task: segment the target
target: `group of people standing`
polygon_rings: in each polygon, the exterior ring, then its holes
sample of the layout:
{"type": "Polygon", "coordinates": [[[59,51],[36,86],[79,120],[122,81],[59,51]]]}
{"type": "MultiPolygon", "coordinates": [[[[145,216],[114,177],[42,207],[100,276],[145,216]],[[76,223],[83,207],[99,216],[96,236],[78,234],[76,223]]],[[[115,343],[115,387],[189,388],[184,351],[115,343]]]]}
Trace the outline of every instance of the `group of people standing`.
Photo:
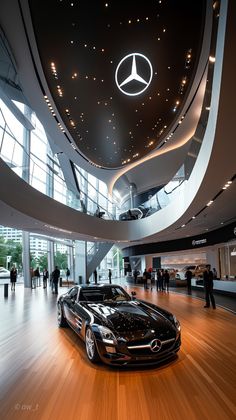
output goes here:
{"type": "MultiPolygon", "coordinates": [[[[52,290],[52,293],[58,294],[58,285],[60,277],[60,271],[57,265],[54,270],[49,277],[49,273],[47,268],[45,267],[43,270],[42,276],[43,280],[43,288],[45,289],[47,288],[48,280],[50,281],[50,285],[52,290]]],[[[34,277],[38,279],[39,282],[41,277],[39,268],[38,266],[35,270],[31,267],[31,279],[34,277]]],[[[68,267],[66,270],[66,277],[68,283],[69,281],[70,271],[68,267]]]]}
{"type": "Polygon", "coordinates": [[[152,272],[153,271],[149,270],[147,272],[146,267],[143,273],[143,279],[144,289],[149,289],[149,283],[150,285],[151,291],[153,287],[153,280],[155,281],[157,291],[165,291],[169,292],[169,288],[170,276],[168,270],[160,269],[157,270],[153,279],[152,277],[152,272]]]}
{"type": "MultiPolygon", "coordinates": [[[[153,287],[153,281],[155,282],[157,291],[165,291],[169,292],[170,275],[167,269],[166,270],[162,269],[158,269],[155,273],[153,278],[152,270],[147,271],[145,267],[143,274],[143,284],[145,290],[149,289],[149,284],[152,291],[153,287]]],[[[203,283],[205,294],[205,303],[204,308],[209,308],[211,303],[213,309],[216,309],[215,299],[213,293],[213,289],[214,285],[213,281],[216,277],[216,269],[211,270],[209,265],[207,265],[205,270],[203,274],[203,283]]],[[[187,290],[188,294],[192,294],[192,280],[193,276],[192,272],[189,268],[185,273],[185,277],[187,281],[187,290]]],[[[137,284],[138,271],[135,269],[133,273],[134,277],[134,283],[137,284]]]]}

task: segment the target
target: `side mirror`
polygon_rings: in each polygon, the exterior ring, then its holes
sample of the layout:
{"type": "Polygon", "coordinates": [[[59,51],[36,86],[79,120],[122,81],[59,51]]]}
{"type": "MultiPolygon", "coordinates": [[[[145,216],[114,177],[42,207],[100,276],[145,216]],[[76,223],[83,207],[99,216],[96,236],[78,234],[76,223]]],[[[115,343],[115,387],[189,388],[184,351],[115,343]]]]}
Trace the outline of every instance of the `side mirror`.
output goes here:
{"type": "Polygon", "coordinates": [[[133,299],[135,299],[136,293],[135,291],[131,291],[132,300],[133,299]]]}

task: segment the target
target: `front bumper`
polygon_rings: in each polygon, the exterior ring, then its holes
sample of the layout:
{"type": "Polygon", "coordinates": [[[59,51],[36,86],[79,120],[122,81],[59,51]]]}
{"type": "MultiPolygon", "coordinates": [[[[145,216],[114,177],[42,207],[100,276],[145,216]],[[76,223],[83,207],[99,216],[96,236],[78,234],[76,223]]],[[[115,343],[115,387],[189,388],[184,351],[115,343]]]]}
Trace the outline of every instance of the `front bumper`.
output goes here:
{"type": "Polygon", "coordinates": [[[96,344],[97,342],[97,349],[100,357],[103,362],[107,364],[116,366],[129,365],[145,365],[156,364],[168,359],[172,357],[179,351],[181,344],[181,335],[179,335],[177,339],[165,340],[169,343],[163,343],[161,349],[157,352],[153,352],[148,346],[144,347],[140,346],[139,347],[130,345],[124,341],[119,341],[118,339],[117,345],[107,345],[97,337],[96,344]],[[112,348],[112,353],[108,350],[112,348]]]}

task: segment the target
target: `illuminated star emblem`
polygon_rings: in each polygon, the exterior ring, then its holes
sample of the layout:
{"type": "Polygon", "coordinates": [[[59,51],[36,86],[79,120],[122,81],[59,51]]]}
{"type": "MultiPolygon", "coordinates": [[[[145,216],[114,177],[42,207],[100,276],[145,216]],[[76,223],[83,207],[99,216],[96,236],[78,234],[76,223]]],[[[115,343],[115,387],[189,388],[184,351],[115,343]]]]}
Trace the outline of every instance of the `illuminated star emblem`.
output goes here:
{"type": "Polygon", "coordinates": [[[116,69],[115,75],[115,79],[117,86],[121,92],[127,95],[132,96],[138,95],[145,91],[150,84],[153,76],[153,71],[151,63],[147,57],[142,54],[138,53],[133,53],[126,56],[121,60],[116,69]]]}

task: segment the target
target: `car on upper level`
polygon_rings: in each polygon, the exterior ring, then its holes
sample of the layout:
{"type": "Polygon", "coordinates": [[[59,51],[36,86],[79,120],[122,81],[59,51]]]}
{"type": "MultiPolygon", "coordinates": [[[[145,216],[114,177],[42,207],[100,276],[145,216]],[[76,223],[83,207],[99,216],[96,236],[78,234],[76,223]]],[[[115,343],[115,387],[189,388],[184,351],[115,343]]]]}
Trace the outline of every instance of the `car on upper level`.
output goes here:
{"type": "Polygon", "coordinates": [[[119,220],[134,220],[141,219],[143,216],[143,212],[138,208],[133,208],[124,212],[119,215],[119,220]]]}
{"type": "Polygon", "coordinates": [[[58,318],[58,327],[70,326],[85,343],[86,354],[90,362],[94,363],[100,360],[107,364],[119,366],[123,365],[152,364],[169,359],[179,351],[181,343],[181,328],[179,322],[174,315],[164,309],[149,302],[135,298],[135,291],[129,295],[120,285],[97,284],[99,285],[88,285],[74,286],[57,300],[58,318]]]}

